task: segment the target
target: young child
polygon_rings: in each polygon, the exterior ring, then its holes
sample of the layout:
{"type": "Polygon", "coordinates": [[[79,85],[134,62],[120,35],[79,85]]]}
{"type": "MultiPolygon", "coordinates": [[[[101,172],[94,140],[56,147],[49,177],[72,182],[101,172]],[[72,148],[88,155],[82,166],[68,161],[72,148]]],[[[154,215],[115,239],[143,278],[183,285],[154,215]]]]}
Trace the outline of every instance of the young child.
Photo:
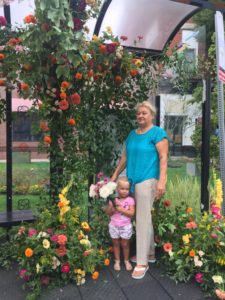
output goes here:
{"type": "Polygon", "coordinates": [[[105,211],[110,216],[109,231],[110,235],[112,239],[114,254],[115,263],[114,264],[114,271],[120,271],[120,249],[122,246],[125,267],[127,271],[132,271],[132,266],[129,260],[130,248],[130,239],[133,233],[132,228],[131,218],[135,215],[135,202],[133,198],[129,196],[130,185],[127,177],[119,177],[117,184],[117,190],[118,196],[115,200],[115,207],[111,201],[110,201],[108,206],[105,211]]]}

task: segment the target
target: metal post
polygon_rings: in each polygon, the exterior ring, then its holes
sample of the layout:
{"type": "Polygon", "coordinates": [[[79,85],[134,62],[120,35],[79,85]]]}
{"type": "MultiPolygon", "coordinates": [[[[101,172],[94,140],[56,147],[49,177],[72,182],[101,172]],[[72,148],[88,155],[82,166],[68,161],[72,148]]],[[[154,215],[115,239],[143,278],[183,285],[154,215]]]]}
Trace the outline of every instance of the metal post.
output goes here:
{"type": "Polygon", "coordinates": [[[222,213],[225,214],[225,135],[224,112],[224,95],[223,82],[225,82],[224,78],[225,74],[225,64],[224,59],[225,55],[224,34],[224,26],[223,15],[217,11],[215,16],[216,38],[216,47],[217,69],[217,84],[218,90],[217,88],[218,93],[217,97],[218,101],[218,116],[219,134],[220,156],[220,175],[222,183],[223,195],[222,213]],[[219,71],[220,73],[222,75],[219,75],[219,71]]]}
{"type": "Polygon", "coordinates": [[[209,197],[208,184],[209,178],[210,156],[210,103],[211,83],[209,78],[203,80],[203,90],[204,96],[203,94],[204,100],[202,106],[202,137],[201,158],[201,209],[204,211],[208,211],[209,207],[209,197]]]}
{"type": "Polygon", "coordinates": [[[157,126],[160,126],[160,95],[156,95],[158,96],[155,96],[155,100],[156,112],[156,119],[155,121],[157,126]]]}
{"type": "MultiPolygon", "coordinates": [[[[7,200],[6,202],[7,212],[11,212],[12,210],[12,95],[11,91],[6,90],[6,146],[7,156],[6,154],[7,160],[6,174],[7,180],[6,178],[7,192],[7,200]]],[[[10,6],[5,4],[4,9],[4,15],[7,21],[7,25],[11,25],[10,6]]]]}

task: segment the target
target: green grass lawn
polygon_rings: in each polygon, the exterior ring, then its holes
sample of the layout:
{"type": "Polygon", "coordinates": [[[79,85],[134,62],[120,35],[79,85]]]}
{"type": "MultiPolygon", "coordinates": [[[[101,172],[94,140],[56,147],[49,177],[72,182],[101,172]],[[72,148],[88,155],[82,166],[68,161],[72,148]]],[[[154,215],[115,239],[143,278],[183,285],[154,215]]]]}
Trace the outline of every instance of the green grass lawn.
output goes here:
{"type": "MultiPolygon", "coordinates": [[[[177,202],[178,204],[182,201],[189,201],[191,206],[199,208],[200,196],[200,188],[199,177],[193,177],[186,174],[186,162],[180,160],[178,161],[170,161],[169,164],[167,182],[167,192],[165,196],[166,198],[170,198],[173,202],[175,206],[177,202]]],[[[49,180],[49,163],[45,162],[41,162],[37,163],[21,163],[13,164],[13,185],[15,186],[18,184],[23,184],[23,182],[27,184],[40,184],[48,180],[49,180]]],[[[18,199],[28,198],[30,202],[31,209],[35,209],[37,204],[40,202],[40,195],[30,195],[27,194],[23,195],[13,195],[13,209],[18,209],[18,199]]],[[[6,164],[0,162],[0,184],[5,184],[6,164]]],[[[6,194],[0,194],[0,211],[6,211],[6,194]]],[[[85,205],[87,202],[88,193],[86,192],[83,197],[79,204],[81,204],[83,211],[85,205]]]]}

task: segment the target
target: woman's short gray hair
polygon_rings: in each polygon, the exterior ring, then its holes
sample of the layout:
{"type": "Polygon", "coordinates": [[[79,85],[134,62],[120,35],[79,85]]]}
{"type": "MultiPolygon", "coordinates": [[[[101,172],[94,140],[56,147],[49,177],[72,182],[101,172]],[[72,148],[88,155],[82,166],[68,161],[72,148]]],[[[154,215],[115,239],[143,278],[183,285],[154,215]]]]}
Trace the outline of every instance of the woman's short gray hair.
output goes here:
{"type": "Polygon", "coordinates": [[[144,101],[142,102],[137,104],[135,108],[136,109],[136,113],[140,107],[146,107],[150,111],[152,115],[155,115],[156,114],[156,110],[155,106],[148,101],[144,101]]]}

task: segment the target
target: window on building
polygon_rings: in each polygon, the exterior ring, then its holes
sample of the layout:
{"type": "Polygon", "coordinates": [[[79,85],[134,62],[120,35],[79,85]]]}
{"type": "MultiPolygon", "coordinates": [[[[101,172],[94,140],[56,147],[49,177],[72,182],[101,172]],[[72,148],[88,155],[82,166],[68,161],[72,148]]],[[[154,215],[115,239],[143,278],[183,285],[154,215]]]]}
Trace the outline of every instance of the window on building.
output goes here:
{"type": "Polygon", "coordinates": [[[37,130],[39,122],[38,117],[35,113],[21,112],[16,112],[14,113],[13,114],[13,124],[12,129],[13,137],[13,141],[39,141],[40,139],[40,133],[37,133],[37,130]]]}
{"type": "Polygon", "coordinates": [[[165,117],[165,121],[164,125],[165,129],[167,132],[169,139],[172,144],[182,145],[182,142],[183,130],[186,120],[186,116],[182,116],[166,115],[165,117]]]}

